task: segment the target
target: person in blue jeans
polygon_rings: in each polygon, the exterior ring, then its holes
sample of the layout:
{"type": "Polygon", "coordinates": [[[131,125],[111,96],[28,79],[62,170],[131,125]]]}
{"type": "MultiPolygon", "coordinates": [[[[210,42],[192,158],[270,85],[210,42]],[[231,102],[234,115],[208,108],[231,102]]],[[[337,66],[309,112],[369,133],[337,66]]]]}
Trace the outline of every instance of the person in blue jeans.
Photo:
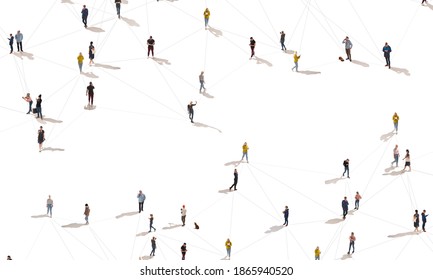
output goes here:
{"type": "Polygon", "coordinates": [[[384,55],[386,62],[385,68],[387,65],[389,68],[389,70],[391,66],[389,65],[391,64],[390,61],[390,54],[392,51],[391,47],[389,46],[387,42],[386,42],[384,47],[383,48],[384,55]]]}
{"type": "Polygon", "coordinates": [[[27,113],[28,114],[30,114],[32,110],[32,106],[33,102],[30,96],[30,93],[27,93],[25,97],[22,97],[25,101],[29,103],[29,109],[27,113]]]}
{"type": "Polygon", "coordinates": [[[391,161],[391,165],[392,167],[394,163],[396,163],[396,167],[398,167],[399,153],[398,145],[395,145],[395,148],[393,150],[394,161],[392,163],[391,161]]]}
{"type": "Polygon", "coordinates": [[[156,230],[157,229],[153,227],[153,221],[154,219],[153,214],[150,214],[149,220],[150,226],[149,232],[151,232],[152,228],[153,228],[155,232],[156,230]]]}
{"type": "Polygon", "coordinates": [[[348,253],[346,254],[350,254],[350,250],[352,247],[352,255],[354,252],[355,248],[354,243],[355,245],[356,238],[354,234],[354,232],[352,232],[349,238],[350,241],[348,253]]]}
{"type": "Polygon", "coordinates": [[[120,20],[120,14],[121,4],[121,0],[115,0],[116,8],[118,17],[120,20]]]}
{"type": "Polygon", "coordinates": [[[139,213],[143,211],[143,204],[146,198],[144,194],[143,194],[141,190],[140,190],[138,194],[137,195],[139,206],[139,213]]]}
{"type": "Polygon", "coordinates": [[[50,194],[47,200],[47,215],[49,214],[51,218],[52,216],[53,200],[52,201],[50,194]]]}
{"type": "Polygon", "coordinates": [[[428,214],[426,214],[426,210],[423,210],[422,214],[421,212],[422,222],[422,229],[425,233],[426,232],[425,227],[426,221],[427,223],[427,218],[428,214]]]}

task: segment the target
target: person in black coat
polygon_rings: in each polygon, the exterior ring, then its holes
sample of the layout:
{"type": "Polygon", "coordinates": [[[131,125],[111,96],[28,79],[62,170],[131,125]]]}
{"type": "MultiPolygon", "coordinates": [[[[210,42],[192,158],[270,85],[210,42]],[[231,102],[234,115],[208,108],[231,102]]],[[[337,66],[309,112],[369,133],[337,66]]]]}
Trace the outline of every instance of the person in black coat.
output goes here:
{"type": "Polygon", "coordinates": [[[13,46],[14,38],[12,34],[10,34],[10,37],[8,39],[10,47],[10,55],[13,51],[13,46]]]}
{"type": "Polygon", "coordinates": [[[234,169],[234,182],[229,189],[231,190],[234,186],[234,189],[236,192],[237,188],[238,178],[238,174],[237,169],[234,169]]]}
{"type": "Polygon", "coordinates": [[[83,5],[82,12],[81,10],[82,18],[82,22],[84,23],[84,27],[87,28],[87,24],[88,12],[88,8],[87,10],[86,5],[83,5]]]}
{"type": "Polygon", "coordinates": [[[348,214],[348,209],[349,203],[346,196],[345,198],[344,196],[344,200],[342,202],[343,215],[343,219],[345,219],[347,214],[348,214]]]}
{"type": "Polygon", "coordinates": [[[38,131],[38,140],[39,148],[39,152],[41,152],[43,148],[42,149],[42,145],[45,140],[44,131],[42,126],[40,126],[40,129],[38,131]]]}
{"type": "Polygon", "coordinates": [[[36,119],[37,118],[41,117],[39,118],[43,119],[42,113],[42,109],[41,107],[42,99],[40,94],[36,100],[36,109],[37,115],[36,119]]]}

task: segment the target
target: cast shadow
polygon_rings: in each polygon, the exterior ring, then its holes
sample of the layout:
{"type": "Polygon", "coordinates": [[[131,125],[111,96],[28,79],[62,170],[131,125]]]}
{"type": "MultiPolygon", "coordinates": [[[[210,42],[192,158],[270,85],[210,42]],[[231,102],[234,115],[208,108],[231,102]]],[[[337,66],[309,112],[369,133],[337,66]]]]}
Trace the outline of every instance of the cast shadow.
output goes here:
{"type": "Polygon", "coordinates": [[[126,216],[132,216],[138,214],[138,211],[133,211],[135,212],[129,212],[123,213],[114,217],[117,219],[122,218],[126,216]]]}
{"type": "Polygon", "coordinates": [[[325,181],[325,184],[335,184],[339,181],[345,179],[341,177],[337,178],[336,178],[328,180],[325,181]]]}
{"type": "Polygon", "coordinates": [[[82,72],[81,74],[89,78],[94,79],[98,78],[100,77],[94,74],[92,73],[94,72],[82,72]]]}
{"type": "Polygon", "coordinates": [[[101,28],[97,27],[87,27],[87,30],[91,30],[90,31],[98,33],[104,32],[106,31],[101,28]]]}
{"type": "Polygon", "coordinates": [[[342,260],[352,259],[352,255],[350,254],[344,254],[341,259],[342,260]]]}
{"type": "Polygon", "coordinates": [[[380,137],[380,140],[384,142],[387,142],[394,134],[394,133],[392,130],[391,132],[384,134],[380,137]]]}
{"type": "Polygon", "coordinates": [[[335,219],[331,219],[325,222],[327,224],[336,224],[344,221],[343,219],[339,218],[333,218],[335,219]]]}
{"type": "Polygon", "coordinates": [[[70,4],[75,4],[70,0],[62,0],[61,3],[70,4]]]}
{"type": "Polygon", "coordinates": [[[45,118],[44,120],[48,122],[55,123],[61,123],[64,121],[58,120],[57,120],[50,118],[45,118]]]}
{"type": "Polygon", "coordinates": [[[304,70],[303,71],[299,71],[297,72],[305,75],[309,75],[320,74],[322,73],[317,71],[304,70]]]}
{"type": "Polygon", "coordinates": [[[224,260],[222,261],[227,260],[231,260],[226,256],[222,258],[219,260],[224,260]]]}
{"type": "Polygon", "coordinates": [[[354,215],[355,209],[350,210],[348,211],[348,215],[354,215]]]}
{"type": "Polygon", "coordinates": [[[385,173],[381,175],[387,175],[396,176],[403,175],[401,174],[405,173],[404,169],[403,169],[399,171],[393,171],[389,173],[385,173]]]}
{"type": "Polygon", "coordinates": [[[65,151],[65,149],[59,148],[46,147],[42,149],[44,150],[42,151],[61,151],[61,152],[65,151]]]}
{"type": "Polygon", "coordinates": [[[133,26],[138,27],[140,26],[135,20],[126,18],[124,17],[122,17],[122,21],[123,19],[129,26],[133,26]]]}
{"type": "Polygon", "coordinates": [[[220,190],[217,192],[225,194],[232,192],[230,189],[222,189],[224,190],[220,190]]]}
{"type": "Polygon", "coordinates": [[[352,63],[359,65],[363,67],[369,67],[369,63],[368,65],[367,63],[356,60],[352,60],[352,63]]]}
{"type": "Polygon", "coordinates": [[[400,233],[392,235],[389,235],[386,237],[391,238],[397,238],[407,236],[414,235],[418,235],[419,233],[411,231],[411,232],[400,233]]]}
{"type": "Polygon", "coordinates": [[[35,117],[36,121],[41,124],[45,124],[47,123],[43,120],[45,119],[37,118],[35,117]]]}
{"type": "Polygon", "coordinates": [[[42,214],[40,215],[34,215],[30,217],[32,218],[39,218],[50,217],[46,214],[42,214]]]}
{"type": "Polygon", "coordinates": [[[290,54],[290,55],[295,53],[295,51],[293,50],[285,50],[284,53],[289,54],[290,54]]]}
{"type": "Polygon", "coordinates": [[[222,133],[222,131],[216,128],[202,123],[196,122],[194,122],[194,126],[199,127],[211,128],[216,130],[220,133],[222,133]]]}
{"type": "Polygon", "coordinates": [[[171,63],[166,59],[165,59],[154,57],[151,58],[156,62],[161,65],[165,64],[167,65],[171,65],[171,63]]]}
{"type": "Polygon", "coordinates": [[[13,54],[18,57],[22,60],[23,58],[24,57],[30,60],[34,60],[34,55],[32,53],[24,52],[14,52],[13,54]]]}
{"type": "Polygon", "coordinates": [[[86,110],[95,110],[96,108],[96,106],[92,105],[85,105],[84,108],[86,110]]]}
{"type": "Polygon", "coordinates": [[[97,67],[101,67],[106,69],[117,70],[122,69],[119,67],[114,66],[103,64],[97,63],[93,66],[97,67]]]}
{"type": "Polygon", "coordinates": [[[266,60],[255,56],[256,62],[258,64],[264,64],[270,67],[272,67],[273,66],[271,62],[270,64],[270,62],[266,60]]]}
{"type": "Polygon", "coordinates": [[[201,94],[205,97],[210,98],[214,98],[214,96],[210,95],[207,91],[207,90],[202,91],[204,92],[199,92],[199,94],[201,94]]]}
{"type": "Polygon", "coordinates": [[[177,224],[169,223],[169,225],[170,226],[161,228],[164,230],[168,230],[173,229],[179,227],[181,227],[181,224],[177,224]]]}
{"type": "Polygon", "coordinates": [[[210,26],[208,26],[208,29],[210,33],[216,37],[219,37],[223,35],[222,31],[214,28],[210,26]]]}
{"type": "Polygon", "coordinates": [[[145,236],[150,232],[144,232],[136,234],[136,236],[145,236]]]}
{"type": "Polygon", "coordinates": [[[407,76],[410,76],[410,74],[409,70],[402,68],[391,67],[391,70],[399,74],[403,73],[404,74],[407,76]]]}
{"type": "Polygon", "coordinates": [[[432,5],[428,3],[427,4],[426,6],[432,10],[433,10],[433,5],[432,5]]]}
{"type": "Polygon", "coordinates": [[[75,223],[71,223],[71,224],[61,226],[64,228],[78,228],[82,226],[84,226],[86,225],[82,223],[82,224],[75,223]]]}
{"type": "Polygon", "coordinates": [[[276,232],[282,229],[283,228],[285,227],[282,225],[279,226],[274,226],[270,227],[267,231],[264,232],[267,234],[274,232],[276,232]]]}
{"type": "Polygon", "coordinates": [[[239,165],[242,161],[243,160],[238,160],[240,161],[234,161],[228,162],[223,165],[227,166],[234,165],[235,167],[239,165]]]}
{"type": "Polygon", "coordinates": [[[152,256],[142,256],[138,258],[140,259],[138,260],[148,260],[152,259],[152,256]]]}
{"type": "Polygon", "coordinates": [[[388,173],[394,170],[396,167],[392,166],[389,167],[384,170],[386,173],[388,173]]]}

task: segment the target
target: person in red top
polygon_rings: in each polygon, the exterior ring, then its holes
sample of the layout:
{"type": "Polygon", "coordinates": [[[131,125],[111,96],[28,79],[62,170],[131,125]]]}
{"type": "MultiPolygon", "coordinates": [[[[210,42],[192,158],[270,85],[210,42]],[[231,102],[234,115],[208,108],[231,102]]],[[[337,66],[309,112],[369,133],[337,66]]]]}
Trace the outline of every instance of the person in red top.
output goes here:
{"type": "Polygon", "coordinates": [[[355,208],[353,209],[359,210],[359,202],[361,198],[362,200],[362,198],[358,191],[357,190],[355,197],[355,208]]]}
{"type": "Polygon", "coordinates": [[[354,232],[352,232],[349,238],[350,242],[349,249],[347,254],[350,254],[350,250],[352,247],[352,255],[354,252],[355,248],[354,243],[355,245],[356,238],[354,234],[354,232]]]}

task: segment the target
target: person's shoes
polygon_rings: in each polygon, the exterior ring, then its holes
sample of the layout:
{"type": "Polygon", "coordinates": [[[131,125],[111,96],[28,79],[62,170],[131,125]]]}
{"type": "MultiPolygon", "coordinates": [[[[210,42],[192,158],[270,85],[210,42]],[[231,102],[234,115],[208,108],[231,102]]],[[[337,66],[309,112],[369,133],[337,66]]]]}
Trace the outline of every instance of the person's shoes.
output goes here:
{"type": "Polygon", "coordinates": [[[237,191],[236,187],[234,190],[235,191],[237,191]]]}
{"type": "Polygon", "coordinates": [[[346,253],[349,255],[350,253],[350,251],[346,253]]]}
{"type": "Polygon", "coordinates": [[[389,66],[390,65],[386,64],[385,67],[389,66]]]}
{"type": "Polygon", "coordinates": [[[349,175],[347,178],[350,179],[349,175]]]}
{"type": "Polygon", "coordinates": [[[349,60],[349,58],[346,58],[346,60],[349,60]]]}

